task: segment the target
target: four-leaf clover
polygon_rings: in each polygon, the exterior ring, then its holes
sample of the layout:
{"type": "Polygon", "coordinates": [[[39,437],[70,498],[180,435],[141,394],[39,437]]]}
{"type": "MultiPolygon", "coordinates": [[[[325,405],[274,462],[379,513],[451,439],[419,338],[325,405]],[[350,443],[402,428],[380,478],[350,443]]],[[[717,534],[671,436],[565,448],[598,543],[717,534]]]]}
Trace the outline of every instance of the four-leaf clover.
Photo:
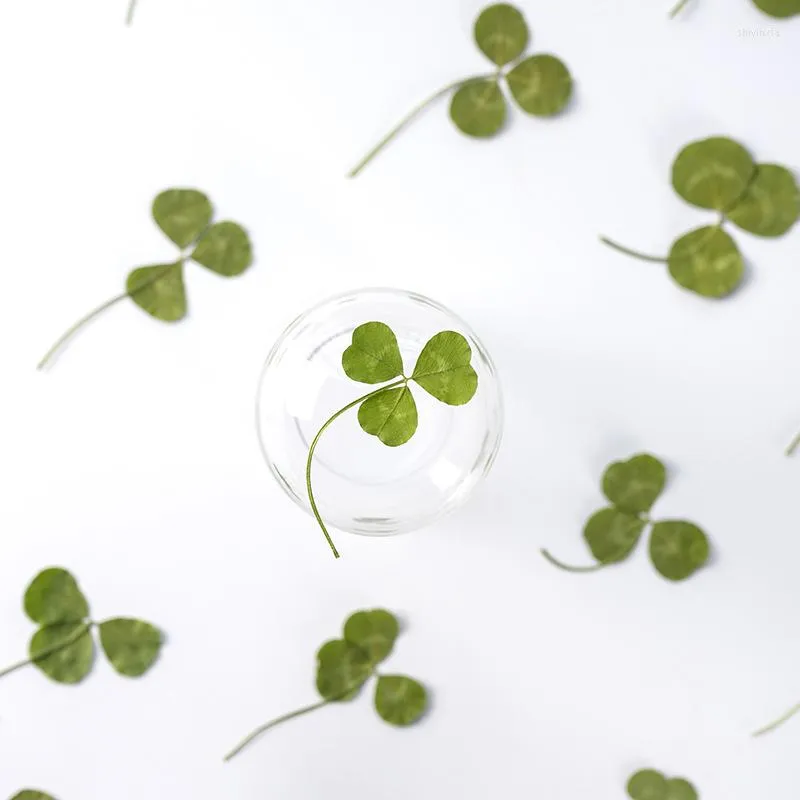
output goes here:
{"type": "Polygon", "coordinates": [[[605,471],[602,480],[602,491],[611,504],[592,515],[584,526],[584,538],[597,564],[585,567],[567,566],[553,557],[546,549],[541,552],[555,566],[571,572],[591,572],[625,560],[634,550],[647,526],[652,524],[649,546],[650,559],[658,572],[670,581],[680,581],[689,577],[708,561],[709,545],[705,532],[692,523],[680,520],[653,521],[648,514],[666,485],[666,470],[661,461],[649,454],[638,454],[626,461],[611,463],[605,471]]]}
{"type": "Polygon", "coordinates": [[[573,82],[570,72],[561,60],[549,53],[523,57],[530,40],[530,32],[522,13],[512,5],[500,3],[488,7],[481,12],[474,25],[474,39],[479,49],[494,65],[493,72],[456,81],[439,90],[415,108],[348,174],[353,178],[417,116],[433,102],[452,93],[449,116],[457,128],[466,135],[478,138],[492,137],[502,129],[507,117],[507,102],[501,87],[504,81],[511,96],[521,110],[532,116],[551,117],[563,111],[571,98],[573,82]]]}
{"type": "Polygon", "coordinates": [[[410,378],[405,376],[402,357],[395,334],[386,323],[373,321],[360,325],[353,331],[351,344],[341,356],[344,373],[354,381],[367,384],[391,383],[358,398],[337,411],[323,424],[310,445],[306,464],[306,481],[310,507],[337,559],[339,554],[321,517],[314,497],[312,485],[312,463],[314,452],[323,433],[336,419],[358,405],[358,422],[365,432],[376,437],[385,445],[396,448],[412,439],[418,425],[418,411],[411,389],[411,382],[415,383],[435,398],[448,405],[459,406],[468,403],[476,393],[479,378],[471,365],[471,347],[463,335],[453,331],[443,331],[436,334],[424,345],[410,378]]]}
{"type": "Polygon", "coordinates": [[[184,267],[187,262],[192,261],[223,277],[231,277],[241,275],[252,263],[252,247],[246,231],[235,222],[223,221],[212,223],[213,209],[207,195],[193,189],[169,189],[159,194],[152,204],[152,216],[159,228],[180,250],[179,258],[171,263],[136,268],[129,273],[126,283],[126,291],[106,302],[82,318],[64,333],[40,361],[38,368],[42,369],[79,329],[108,308],[127,298],[155,319],[170,323],[182,320],[188,311],[184,281],[184,267]]]}
{"type": "Polygon", "coordinates": [[[762,237],[779,237],[788,232],[800,218],[800,190],[792,173],[784,167],[776,164],[756,164],[748,151],[740,144],[729,138],[714,137],[690,143],[680,151],[672,166],[672,185],[676,192],[687,202],[697,207],[714,211],[719,215],[717,223],[697,228],[678,238],[673,244],[666,258],[646,255],[622,246],[603,236],[602,242],[627,255],[647,261],[666,264],[672,279],[686,289],[707,298],[722,298],[732,293],[740,284],[744,275],[744,261],[734,240],[723,227],[729,222],[747,232],[762,237]]]}
{"type": "Polygon", "coordinates": [[[91,633],[97,627],[101,647],[112,667],[121,675],[128,677],[140,677],[150,669],[158,658],[162,644],[162,633],[148,622],[129,618],[114,618],[96,622],[91,619],[88,603],[74,577],[63,568],[48,568],[38,574],[26,590],[23,603],[25,613],[38,627],[30,641],[28,658],[0,672],[0,678],[27,665],[34,665],[53,681],[65,684],[78,684],[91,672],[95,654],[95,643],[91,633]]]}
{"type": "Polygon", "coordinates": [[[380,609],[355,612],[345,621],[342,638],[329,641],[322,645],[317,654],[316,685],[321,701],[279,717],[259,727],[250,734],[224,758],[229,761],[263,733],[281,723],[334,703],[349,701],[357,697],[364,685],[373,677],[377,677],[374,696],[374,704],[377,714],[387,723],[400,727],[412,725],[422,717],[427,707],[427,692],[421,683],[407,676],[377,674],[377,668],[391,653],[400,630],[398,621],[390,612],[380,609]]]}

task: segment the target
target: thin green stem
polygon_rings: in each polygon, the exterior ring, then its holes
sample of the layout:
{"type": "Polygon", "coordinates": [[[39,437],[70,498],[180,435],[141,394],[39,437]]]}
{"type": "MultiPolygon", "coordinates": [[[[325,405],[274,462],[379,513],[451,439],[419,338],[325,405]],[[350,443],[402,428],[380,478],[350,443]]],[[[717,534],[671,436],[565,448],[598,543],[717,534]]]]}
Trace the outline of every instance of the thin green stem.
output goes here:
{"type": "Polygon", "coordinates": [[[564,571],[576,573],[585,573],[594,572],[604,568],[607,565],[600,563],[589,566],[570,566],[560,561],[554,557],[545,549],[541,549],[540,551],[543,557],[554,566],[564,571]]]}
{"type": "MultiPolygon", "coordinates": [[[[99,306],[80,319],[65,332],[46,353],[37,366],[37,370],[43,370],[63,346],[86,324],[112,306],[128,297],[133,296],[129,291],[115,297],[99,306]]],[[[178,263],[183,263],[183,256],[179,261],[167,266],[150,280],[140,285],[132,294],[137,293],[148,287],[157,281],[178,263]]]]}
{"type": "Polygon", "coordinates": [[[625,247],[606,237],[601,236],[600,241],[610,247],[626,255],[645,261],[657,263],[667,263],[667,259],[662,257],[657,257],[644,254],[625,247]]]}
{"type": "Polygon", "coordinates": [[[309,449],[306,468],[306,480],[307,492],[311,509],[335,557],[339,558],[340,556],[322,519],[313,495],[311,472],[314,452],[323,433],[336,419],[349,410],[366,400],[378,394],[398,387],[407,383],[407,378],[403,379],[377,389],[349,403],[330,417],[322,426],[312,441],[309,449]]]}
{"type": "Polygon", "coordinates": [[[800,704],[797,704],[785,714],[775,721],[753,733],[753,737],[758,737],[773,731],[789,720],[799,712],[800,712],[800,704]]]}
{"type": "Polygon", "coordinates": [[[126,25],[130,26],[132,24],[137,0],[130,0],[130,3],[128,9],[126,20],[126,25]]]}
{"type": "Polygon", "coordinates": [[[669,18],[671,19],[675,18],[689,2],[689,0],[680,0],[676,6],[670,11],[669,18]]]}
{"type": "Polygon", "coordinates": [[[319,702],[297,710],[279,717],[257,728],[224,757],[224,761],[228,762],[238,754],[256,739],[268,730],[284,722],[308,713],[328,705],[331,701],[327,700],[323,700],[319,702]]]}
{"type": "Polygon", "coordinates": [[[800,433],[798,433],[787,448],[786,453],[787,456],[792,456],[800,446],[800,433]]]}
{"type": "Polygon", "coordinates": [[[348,174],[348,178],[354,178],[405,128],[421,113],[431,104],[450,92],[475,81],[482,81],[496,77],[496,72],[485,75],[454,81],[436,92],[416,106],[371,150],[367,154],[348,174]]]}
{"type": "Polygon", "coordinates": [[[94,624],[93,622],[89,622],[77,629],[69,636],[60,642],[54,644],[38,652],[29,658],[12,665],[0,671],[0,679],[20,669],[50,656],[68,647],[76,642],[91,630],[94,624]]]}

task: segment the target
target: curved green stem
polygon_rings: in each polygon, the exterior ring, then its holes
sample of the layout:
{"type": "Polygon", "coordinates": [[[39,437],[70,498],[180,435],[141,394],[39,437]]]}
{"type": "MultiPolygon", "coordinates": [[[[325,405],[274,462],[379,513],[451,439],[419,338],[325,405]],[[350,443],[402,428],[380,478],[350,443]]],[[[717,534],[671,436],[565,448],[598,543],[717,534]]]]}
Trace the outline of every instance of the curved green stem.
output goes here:
{"type": "Polygon", "coordinates": [[[371,392],[349,403],[330,417],[322,426],[312,441],[309,449],[306,468],[306,484],[308,497],[311,509],[335,557],[339,558],[340,556],[322,519],[316,504],[313,493],[311,475],[312,460],[314,452],[323,433],[336,419],[349,410],[370,398],[385,391],[396,388],[408,382],[404,377],[402,380],[389,384],[371,392]]]}
{"type": "Polygon", "coordinates": [[[800,446],[800,433],[798,433],[792,441],[786,450],[786,455],[791,457],[800,446]]]}
{"type": "Polygon", "coordinates": [[[126,25],[131,25],[132,23],[136,5],[137,0],[130,0],[129,6],[126,19],[126,25]]]}
{"type": "Polygon", "coordinates": [[[431,104],[450,92],[475,81],[481,81],[496,77],[495,73],[454,81],[436,92],[416,106],[371,150],[367,154],[346,176],[353,179],[366,167],[373,158],[377,155],[405,128],[423,111],[431,104]]]}
{"type": "Polygon", "coordinates": [[[606,565],[602,563],[594,564],[596,565],[578,567],[565,564],[554,557],[545,549],[541,549],[540,551],[543,557],[554,566],[564,571],[576,573],[585,573],[594,572],[604,568],[606,565]]]}
{"type": "Polygon", "coordinates": [[[321,708],[332,702],[328,700],[322,700],[322,701],[297,710],[279,717],[257,728],[224,757],[224,761],[228,762],[261,735],[268,730],[284,722],[321,708]]]}
{"type": "Polygon", "coordinates": [[[753,737],[757,737],[771,732],[779,727],[790,719],[800,711],[800,704],[797,704],[785,714],[775,721],[753,733],[753,737]]]}
{"type": "Polygon", "coordinates": [[[91,630],[94,623],[90,622],[77,629],[69,636],[62,641],[54,644],[38,652],[29,658],[12,665],[0,671],[0,678],[4,677],[15,671],[63,650],[76,642],[91,630]]]}
{"type": "Polygon", "coordinates": [[[159,280],[171,269],[177,265],[183,263],[186,257],[182,256],[180,260],[166,266],[149,280],[137,287],[133,293],[127,292],[117,296],[99,306],[80,319],[64,333],[48,351],[37,365],[38,370],[43,370],[55,355],[84,325],[109,308],[127,297],[131,297],[159,280]]]}
{"type": "Polygon", "coordinates": [[[47,352],[38,364],[37,369],[42,370],[59,350],[76,334],[78,330],[97,316],[120,301],[129,296],[127,292],[111,299],[93,310],[79,320],[64,333],[47,352]]]}
{"type": "Polygon", "coordinates": [[[689,0],[680,0],[676,6],[670,11],[669,18],[671,19],[675,18],[689,2],[689,0]]]}
{"type": "Polygon", "coordinates": [[[645,261],[657,263],[667,263],[667,259],[662,257],[657,257],[644,254],[625,247],[606,237],[601,236],[600,241],[610,247],[626,255],[645,261]]]}

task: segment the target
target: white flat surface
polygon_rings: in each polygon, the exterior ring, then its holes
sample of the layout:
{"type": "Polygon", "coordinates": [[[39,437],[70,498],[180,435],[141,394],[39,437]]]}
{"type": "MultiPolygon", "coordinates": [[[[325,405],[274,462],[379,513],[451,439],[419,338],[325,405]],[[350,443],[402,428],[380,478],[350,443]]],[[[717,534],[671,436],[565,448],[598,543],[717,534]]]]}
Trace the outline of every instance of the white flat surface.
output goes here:
{"type": "Polygon", "coordinates": [[[478,0],[305,0],[142,0],[133,29],[124,28],[125,0],[5,1],[0,5],[2,290],[0,308],[3,374],[0,600],[0,664],[20,658],[32,629],[18,607],[26,582],[43,566],[61,563],[77,574],[98,616],[127,613],[151,619],[170,635],[161,663],[141,682],[123,681],[101,662],[81,688],[57,687],[31,669],[0,682],[0,798],[33,784],[64,800],[405,798],[523,798],[619,800],[630,772],[647,764],[692,779],[706,800],[790,797],[796,785],[800,719],[762,741],[747,735],[800,698],[798,485],[800,464],[781,455],[800,420],[797,305],[800,292],[797,234],[774,242],[735,233],[751,268],[751,281],[734,299],[711,304],[675,288],[661,267],[629,260],[597,244],[599,232],[653,253],[710,216],[682,204],[668,185],[668,167],[679,146],[708,134],[729,134],[746,143],[758,159],[799,167],[797,92],[800,22],[780,23],[761,16],[747,0],[694,0],[681,20],[666,21],[669,1],[523,2],[536,49],[564,57],[578,82],[575,106],[562,120],[544,123],[516,116],[506,134],[491,142],[470,142],[451,130],[444,103],[431,110],[354,183],[342,175],[399,115],[438,85],[486,67],[469,38],[478,0]],[[261,361],[285,324],[306,307],[340,290],[378,284],[414,289],[447,304],[471,323],[499,363],[507,401],[507,437],[494,473],[466,508],[435,528],[389,541],[338,536],[345,557],[335,564],[313,524],[274,485],[255,446],[252,402],[261,361]],[[207,190],[220,213],[249,227],[259,260],[245,277],[224,283],[196,268],[187,279],[192,318],[170,329],[122,303],[80,336],[48,375],[34,373],[36,360],[71,321],[120,290],[128,269],[172,254],[147,213],[153,195],[174,184],[207,190]],[[656,512],[699,522],[714,541],[714,565],[681,586],[659,580],[641,551],[626,565],[594,576],[566,576],[540,559],[539,546],[583,563],[582,522],[602,502],[597,483],[605,463],[644,448],[664,457],[674,473],[656,512]],[[356,607],[394,608],[408,624],[390,666],[426,681],[436,698],[428,720],[413,730],[397,731],[377,721],[368,698],[285,725],[227,767],[220,756],[255,724],[313,700],[313,652],[356,607]],[[779,32],[746,37],[740,29],[779,32]]]}

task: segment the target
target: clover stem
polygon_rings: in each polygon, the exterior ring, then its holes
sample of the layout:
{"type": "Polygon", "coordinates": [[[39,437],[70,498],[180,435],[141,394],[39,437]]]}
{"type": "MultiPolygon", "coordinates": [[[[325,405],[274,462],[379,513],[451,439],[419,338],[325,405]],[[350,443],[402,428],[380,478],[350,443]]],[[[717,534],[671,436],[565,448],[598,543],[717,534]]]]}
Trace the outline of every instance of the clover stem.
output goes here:
{"type": "Polygon", "coordinates": [[[676,17],[688,3],[690,0],[680,0],[677,5],[673,8],[669,14],[669,18],[672,19],[676,17]]]}
{"type": "Polygon", "coordinates": [[[375,395],[398,387],[407,383],[407,378],[403,379],[377,389],[349,403],[330,417],[322,426],[312,441],[309,449],[306,468],[306,483],[308,497],[311,509],[335,557],[339,558],[340,556],[322,519],[313,495],[311,472],[313,456],[318,443],[323,433],[336,419],[349,410],[375,395]]]}
{"type": "Polygon", "coordinates": [[[0,671],[0,678],[4,677],[22,668],[63,650],[72,645],[90,631],[94,624],[93,622],[88,622],[77,629],[69,636],[62,641],[54,644],[38,652],[29,658],[12,665],[0,671]]]}
{"type": "Polygon", "coordinates": [[[126,19],[126,25],[131,25],[133,20],[137,0],[130,0],[129,6],[126,19]]]}
{"type": "Polygon", "coordinates": [[[597,571],[605,567],[606,565],[602,563],[594,564],[596,565],[578,567],[565,564],[554,557],[545,549],[541,549],[540,551],[543,557],[554,566],[564,571],[576,573],[587,573],[597,571]]]}
{"type": "Polygon", "coordinates": [[[228,762],[243,750],[257,738],[268,730],[284,722],[321,708],[329,704],[331,700],[323,700],[319,702],[297,710],[274,719],[267,723],[258,727],[224,757],[224,761],[228,762]]]}
{"type": "Polygon", "coordinates": [[[128,297],[128,293],[126,292],[109,300],[96,308],[80,319],[65,332],[46,353],[37,366],[37,370],[42,370],[59,350],[76,334],[78,330],[97,316],[120,301],[128,297]]]}
{"type": "Polygon", "coordinates": [[[378,154],[405,128],[423,111],[431,104],[448,93],[470,83],[477,81],[482,81],[496,77],[496,73],[490,74],[454,81],[436,92],[416,106],[371,150],[367,154],[348,174],[348,178],[355,178],[370,162],[378,154]]]}
{"type": "Polygon", "coordinates": [[[786,450],[786,455],[791,457],[800,446],[800,433],[798,433],[792,441],[786,450]]]}
{"type": "Polygon", "coordinates": [[[601,236],[600,241],[610,247],[626,255],[645,261],[657,263],[667,263],[667,259],[662,257],[658,257],[647,255],[642,253],[625,247],[606,237],[601,236]]]}
{"type": "Polygon", "coordinates": [[[773,731],[789,720],[800,711],[800,704],[797,704],[777,720],[762,728],[752,734],[755,738],[773,731]]]}

